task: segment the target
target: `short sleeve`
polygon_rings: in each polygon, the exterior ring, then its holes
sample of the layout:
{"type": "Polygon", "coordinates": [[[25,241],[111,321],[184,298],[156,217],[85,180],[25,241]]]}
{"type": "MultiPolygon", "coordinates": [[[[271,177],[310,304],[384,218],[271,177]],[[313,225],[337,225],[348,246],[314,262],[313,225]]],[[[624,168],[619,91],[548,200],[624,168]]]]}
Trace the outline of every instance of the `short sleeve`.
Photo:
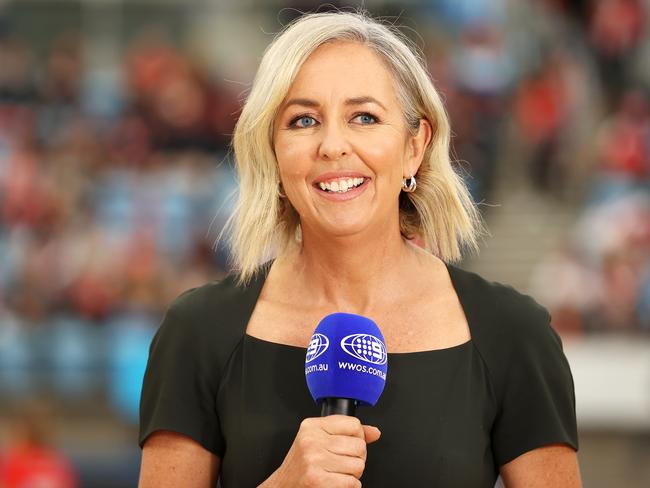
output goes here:
{"type": "Polygon", "coordinates": [[[560,443],[567,444],[577,451],[578,445],[574,383],[568,362],[563,352],[561,339],[550,324],[550,317],[545,308],[538,306],[534,313],[520,318],[508,351],[501,360],[507,361],[499,408],[492,432],[492,442],[495,461],[499,467],[524,453],[545,445],[560,443]]]}
{"type": "Polygon", "coordinates": [[[167,311],[159,328],[152,341],[141,393],[139,443],[141,447],[149,436],[157,430],[168,430],[188,436],[216,455],[222,458],[225,443],[222,436],[216,408],[216,393],[219,381],[213,361],[205,345],[206,341],[188,308],[193,304],[186,298],[193,293],[190,291],[175,301],[167,311]]]}

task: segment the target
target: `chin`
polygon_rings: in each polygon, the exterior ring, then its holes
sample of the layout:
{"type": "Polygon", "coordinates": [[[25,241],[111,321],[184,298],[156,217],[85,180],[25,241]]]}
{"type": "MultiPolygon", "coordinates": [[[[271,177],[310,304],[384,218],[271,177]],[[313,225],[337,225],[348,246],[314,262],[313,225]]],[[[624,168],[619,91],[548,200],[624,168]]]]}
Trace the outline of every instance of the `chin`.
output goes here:
{"type": "Polygon", "coordinates": [[[355,218],[355,221],[340,221],[328,222],[327,224],[319,226],[319,234],[324,234],[333,237],[347,237],[363,233],[367,229],[369,228],[367,221],[357,221],[355,218]]]}

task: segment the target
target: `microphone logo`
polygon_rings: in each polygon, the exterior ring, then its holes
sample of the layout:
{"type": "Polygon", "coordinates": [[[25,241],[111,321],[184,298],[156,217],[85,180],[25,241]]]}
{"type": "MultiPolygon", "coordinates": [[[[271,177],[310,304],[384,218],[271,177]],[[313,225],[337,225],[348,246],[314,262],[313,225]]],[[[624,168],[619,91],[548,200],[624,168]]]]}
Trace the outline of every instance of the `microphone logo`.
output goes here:
{"type": "Polygon", "coordinates": [[[312,337],[309,345],[307,350],[306,359],[306,364],[312,361],[323,354],[327,350],[329,346],[329,339],[324,335],[319,333],[315,333],[312,337]]]}
{"type": "Polygon", "coordinates": [[[340,345],[345,352],[353,357],[372,364],[381,365],[387,363],[387,353],[386,348],[383,342],[375,336],[368,334],[353,334],[347,336],[342,339],[340,345]]]}

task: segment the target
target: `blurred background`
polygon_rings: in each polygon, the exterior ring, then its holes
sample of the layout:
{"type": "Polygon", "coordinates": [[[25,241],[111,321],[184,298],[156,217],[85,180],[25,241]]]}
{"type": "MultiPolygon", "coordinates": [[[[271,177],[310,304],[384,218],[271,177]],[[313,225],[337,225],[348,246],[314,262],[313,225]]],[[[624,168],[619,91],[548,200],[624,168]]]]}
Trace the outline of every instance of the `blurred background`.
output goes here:
{"type": "MultiPolygon", "coordinates": [[[[320,2],[231,0],[0,0],[0,486],[17,487],[20,479],[38,479],[41,487],[135,487],[141,458],[137,442],[137,415],[140,385],[151,339],[169,302],[185,289],[223,276],[228,256],[225,247],[214,248],[215,239],[232,209],[236,182],[228,142],[263,51],[275,33],[302,11],[318,9],[320,2]]],[[[574,374],[580,435],[579,458],[585,487],[650,487],[650,259],[650,0],[367,0],[363,2],[332,2],[319,10],[361,6],[397,25],[424,50],[431,75],[445,100],[452,121],[454,163],[465,179],[493,234],[483,242],[480,256],[466,260],[461,266],[530,294],[550,310],[574,374]]]]}

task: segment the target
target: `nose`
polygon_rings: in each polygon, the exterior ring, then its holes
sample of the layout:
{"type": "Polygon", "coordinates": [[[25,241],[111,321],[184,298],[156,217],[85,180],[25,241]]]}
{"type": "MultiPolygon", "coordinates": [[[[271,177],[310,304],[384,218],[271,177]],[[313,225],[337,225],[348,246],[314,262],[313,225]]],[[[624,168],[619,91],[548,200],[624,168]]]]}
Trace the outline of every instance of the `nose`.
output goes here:
{"type": "Polygon", "coordinates": [[[349,155],[351,151],[350,146],[343,129],[334,124],[330,124],[324,126],[322,132],[323,136],[318,150],[320,158],[327,160],[337,160],[344,156],[349,155]]]}

